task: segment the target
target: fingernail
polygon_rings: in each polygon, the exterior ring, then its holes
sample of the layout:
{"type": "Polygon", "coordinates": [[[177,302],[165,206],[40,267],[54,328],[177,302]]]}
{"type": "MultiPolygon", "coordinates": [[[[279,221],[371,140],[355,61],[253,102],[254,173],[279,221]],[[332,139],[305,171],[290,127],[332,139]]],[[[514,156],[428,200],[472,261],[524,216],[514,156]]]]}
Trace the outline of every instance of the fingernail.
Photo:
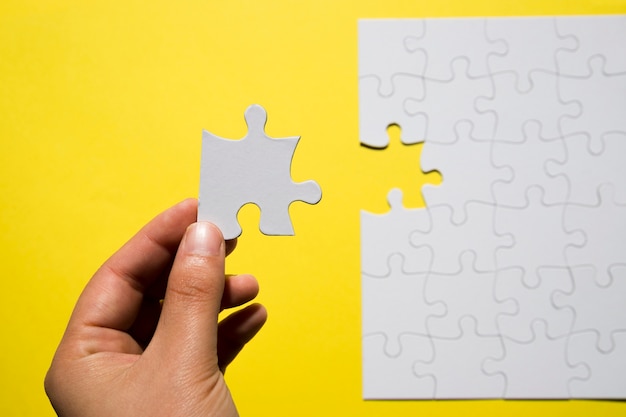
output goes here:
{"type": "Polygon", "coordinates": [[[191,225],[188,229],[185,237],[184,248],[186,252],[206,256],[212,256],[219,255],[222,251],[222,247],[224,243],[222,236],[217,227],[210,223],[206,222],[199,222],[191,225]]]}

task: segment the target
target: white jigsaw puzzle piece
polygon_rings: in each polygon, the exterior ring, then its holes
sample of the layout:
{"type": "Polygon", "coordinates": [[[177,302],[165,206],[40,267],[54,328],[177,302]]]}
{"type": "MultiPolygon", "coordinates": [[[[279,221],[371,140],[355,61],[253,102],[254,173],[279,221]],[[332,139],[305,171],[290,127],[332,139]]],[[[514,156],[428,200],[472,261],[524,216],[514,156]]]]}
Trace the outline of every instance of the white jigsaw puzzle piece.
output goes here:
{"type": "Polygon", "coordinates": [[[382,334],[371,334],[363,337],[362,344],[363,377],[363,399],[412,399],[416,398],[429,399],[434,398],[434,381],[423,378],[418,378],[413,371],[413,364],[418,360],[429,360],[433,355],[433,350],[430,338],[422,335],[408,334],[400,335],[401,350],[397,355],[389,356],[384,350],[387,343],[386,336],[382,334]]]}
{"type": "Polygon", "coordinates": [[[574,378],[569,383],[570,396],[576,398],[605,399],[621,399],[626,397],[626,331],[614,335],[615,343],[614,349],[609,352],[599,352],[596,347],[596,335],[592,332],[574,333],[569,340],[567,350],[567,356],[570,363],[575,364],[583,363],[588,368],[589,378],[574,378]]]}
{"type": "Polygon", "coordinates": [[[572,366],[567,362],[565,353],[568,340],[567,336],[556,338],[547,337],[545,322],[538,320],[532,324],[534,337],[531,342],[521,343],[508,338],[503,338],[505,354],[487,359],[484,364],[484,371],[490,375],[503,375],[506,379],[506,390],[503,398],[514,399],[534,398],[539,399],[568,398],[569,394],[568,385],[569,379],[587,376],[584,365],[572,366]]]}
{"type": "Polygon", "coordinates": [[[426,65],[424,76],[431,79],[443,81],[451,81],[454,76],[452,72],[452,61],[459,57],[466,57],[469,63],[468,72],[469,77],[479,77],[491,74],[486,59],[491,55],[501,55],[506,53],[506,44],[501,41],[489,41],[485,35],[485,27],[487,20],[483,18],[466,19],[428,19],[424,21],[424,35],[417,37],[408,37],[405,42],[408,50],[423,53],[426,58],[426,65]]]}
{"type": "Polygon", "coordinates": [[[476,268],[476,258],[474,252],[466,252],[461,255],[462,270],[457,274],[445,274],[433,273],[429,274],[426,284],[425,295],[429,303],[440,302],[446,305],[446,314],[439,317],[429,317],[427,324],[430,335],[434,337],[455,338],[463,336],[460,321],[463,317],[472,316],[476,321],[476,332],[482,335],[499,335],[497,317],[501,314],[513,314],[515,310],[515,303],[511,300],[498,301],[494,296],[496,281],[496,271],[484,271],[476,268]]]}
{"type": "Polygon", "coordinates": [[[583,134],[588,137],[591,151],[595,153],[601,153],[604,145],[603,140],[607,134],[622,134],[622,140],[626,140],[626,120],[624,116],[626,109],[626,72],[612,75],[605,74],[605,58],[601,56],[595,56],[588,61],[592,72],[590,77],[559,76],[559,89],[561,101],[565,103],[578,103],[582,108],[581,114],[577,116],[563,115],[560,123],[563,135],[583,134]]]}
{"type": "Polygon", "coordinates": [[[491,163],[492,155],[492,141],[477,140],[472,137],[472,125],[468,122],[459,122],[456,126],[456,141],[448,144],[428,142],[424,144],[421,156],[421,168],[423,172],[438,170],[443,174],[442,184],[438,185],[425,184],[422,188],[422,193],[427,206],[433,206],[445,204],[451,206],[454,211],[452,221],[458,224],[467,220],[466,205],[471,201],[477,201],[487,203],[495,203],[492,191],[492,183],[496,180],[512,180],[512,175],[510,169],[496,167],[491,163]]]}
{"type": "Polygon", "coordinates": [[[497,398],[503,396],[505,387],[505,378],[499,375],[490,376],[484,373],[482,369],[485,358],[492,356],[499,356],[504,353],[501,338],[496,335],[478,335],[476,319],[472,317],[466,317],[461,320],[461,337],[453,338],[433,337],[434,357],[431,361],[417,361],[414,366],[417,376],[435,378],[435,398],[439,399],[482,398],[497,398]]]}
{"type": "Polygon", "coordinates": [[[370,77],[359,78],[359,130],[360,142],[367,146],[375,148],[385,148],[389,143],[387,129],[390,125],[395,124],[401,127],[401,142],[407,144],[419,143],[424,140],[427,122],[425,116],[421,115],[412,116],[404,112],[404,101],[409,97],[421,97],[424,93],[423,78],[407,75],[398,75],[393,78],[398,88],[396,94],[386,97],[381,95],[377,92],[378,86],[378,79],[370,77]]]}
{"type": "Polygon", "coordinates": [[[564,142],[567,149],[567,158],[564,162],[552,161],[547,161],[546,166],[547,175],[557,176],[568,182],[569,195],[566,201],[576,205],[599,205],[599,187],[604,184],[611,184],[614,188],[616,201],[622,204],[626,204],[626,163],[623,162],[626,155],[626,139],[617,135],[609,135],[604,138],[604,144],[602,153],[595,154],[590,151],[586,140],[580,136],[567,137],[564,142]]]}
{"type": "Polygon", "coordinates": [[[497,140],[512,142],[521,142],[525,139],[523,126],[530,120],[538,121],[542,126],[542,134],[548,138],[562,137],[559,125],[559,119],[565,115],[573,117],[579,116],[582,111],[580,103],[564,103],[560,101],[558,93],[558,76],[550,73],[536,72],[531,75],[532,81],[532,87],[527,91],[519,92],[515,86],[515,74],[508,72],[493,75],[494,94],[490,95],[475,96],[476,110],[481,113],[491,113],[497,120],[497,126],[493,137],[497,140]]]}
{"type": "Polygon", "coordinates": [[[488,204],[476,202],[469,202],[466,207],[468,216],[466,221],[460,225],[452,222],[452,210],[450,206],[445,205],[429,207],[428,211],[431,217],[430,229],[416,230],[410,235],[410,243],[418,248],[427,247],[432,251],[432,263],[430,271],[447,274],[455,274],[461,270],[460,257],[465,251],[473,251],[476,255],[476,268],[483,270],[496,270],[496,262],[494,254],[498,248],[512,246],[512,239],[508,236],[498,236],[492,229],[495,206],[488,204]]]}
{"type": "Polygon", "coordinates": [[[361,209],[361,271],[372,276],[385,276],[390,274],[388,262],[389,257],[395,253],[403,255],[404,259],[404,269],[409,272],[428,272],[431,261],[431,255],[429,250],[425,248],[418,249],[409,244],[409,235],[414,227],[429,227],[430,217],[426,209],[422,208],[416,209],[407,209],[402,204],[402,191],[398,189],[392,189],[388,194],[388,200],[391,210],[385,214],[373,214],[361,209]]]}
{"type": "MultiPolygon", "coordinates": [[[[568,267],[564,253],[564,248],[568,245],[583,245],[585,236],[579,232],[565,230],[563,226],[563,215],[566,207],[562,204],[548,205],[543,200],[543,190],[538,187],[532,187],[526,193],[527,201],[526,205],[521,207],[512,207],[498,206],[495,215],[495,232],[500,235],[509,234],[514,237],[515,243],[508,247],[497,249],[496,256],[498,268],[518,267],[524,269],[529,277],[537,276],[537,269],[544,266],[563,267],[568,267]]],[[[532,286],[532,281],[526,283],[532,286]]]]}
{"type": "Polygon", "coordinates": [[[426,274],[405,272],[403,266],[404,260],[402,256],[396,254],[389,258],[391,274],[383,278],[362,274],[362,335],[382,333],[388,336],[385,352],[390,355],[397,355],[401,348],[399,340],[401,334],[407,333],[418,334],[427,334],[426,323],[426,317],[433,315],[442,315],[445,310],[443,305],[439,303],[428,303],[424,297],[424,290],[426,279],[426,274]]]}
{"type": "Polygon", "coordinates": [[[498,167],[509,167],[512,171],[514,176],[508,181],[503,181],[494,176],[493,191],[496,204],[508,206],[525,206],[525,191],[534,186],[539,186],[543,189],[545,201],[549,204],[562,203],[567,200],[568,183],[566,178],[549,176],[546,171],[546,162],[564,162],[566,157],[565,146],[561,138],[548,139],[541,136],[541,125],[536,121],[528,121],[524,126],[524,142],[514,142],[498,141],[494,142],[492,155],[494,165],[498,167]]]}
{"type": "Polygon", "coordinates": [[[619,204],[614,201],[613,187],[608,183],[599,188],[599,204],[594,206],[568,205],[564,214],[564,226],[569,231],[583,233],[586,239],[585,245],[567,244],[565,250],[566,258],[570,266],[585,265],[594,265],[602,275],[607,276],[611,266],[615,264],[626,264],[626,204],[619,204]]]}
{"type": "Polygon", "coordinates": [[[493,86],[490,76],[472,77],[467,74],[469,63],[467,58],[459,57],[452,62],[453,79],[449,81],[441,81],[429,79],[424,79],[425,96],[406,98],[404,109],[411,116],[421,116],[426,118],[427,124],[425,140],[440,143],[450,143],[456,140],[454,129],[457,123],[464,120],[470,121],[474,128],[474,134],[479,138],[492,138],[496,124],[495,115],[486,113],[481,114],[476,111],[474,106],[475,98],[479,96],[489,96],[493,94],[493,86]]]}
{"type": "Polygon", "coordinates": [[[289,205],[294,201],[303,201],[313,205],[321,200],[321,189],[315,181],[293,182],[290,175],[291,162],[299,137],[272,139],[266,135],[264,129],[267,118],[266,110],[258,105],[252,105],[245,111],[245,118],[248,128],[247,136],[239,140],[227,140],[203,130],[202,145],[201,176],[199,197],[198,220],[212,222],[220,228],[225,239],[233,239],[241,235],[241,228],[237,220],[237,214],[241,207],[248,203],[255,203],[261,210],[260,229],[266,235],[293,235],[294,231],[289,214],[289,205]]]}
{"type": "Polygon", "coordinates": [[[619,267],[614,268],[604,277],[598,277],[602,272],[598,271],[592,266],[582,266],[571,268],[574,281],[573,289],[569,291],[559,291],[554,296],[554,302],[557,307],[565,310],[570,309],[575,315],[575,320],[572,329],[573,333],[591,331],[598,335],[597,349],[606,353],[614,349],[613,337],[615,332],[626,332],[626,309],[623,304],[626,299],[626,265],[619,267]]]}
{"type": "Polygon", "coordinates": [[[555,56],[556,52],[561,49],[572,50],[579,46],[576,38],[572,36],[561,36],[557,33],[555,19],[551,17],[536,18],[515,18],[488,19],[486,26],[487,38],[494,41],[501,40],[507,44],[507,51],[503,54],[494,54],[489,57],[489,66],[493,74],[505,72],[514,73],[517,79],[516,88],[520,91],[528,91],[532,88],[535,81],[533,77],[537,72],[557,72],[555,56]]]}
{"type": "Polygon", "coordinates": [[[364,19],[358,21],[358,41],[359,77],[376,77],[380,82],[377,93],[383,96],[390,96],[403,86],[394,86],[393,76],[397,74],[422,75],[424,70],[425,62],[425,56],[420,51],[412,52],[406,48],[405,39],[410,38],[420,38],[424,33],[423,21],[414,19],[399,20],[395,19],[380,19],[372,20],[364,19]]]}
{"type": "Polygon", "coordinates": [[[576,36],[579,46],[574,50],[562,50],[557,53],[557,61],[559,74],[578,76],[589,76],[590,74],[587,64],[590,58],[596,56],[602,56],[607,59],[605,70],[609,73],[619,73],[626,72],[626,25],[626,15],[613,15],[609,16],[584,16],[556,17],[556,26],[559,36],[576,36]]]}
{"type": "Polygon", "coordinates": [[[525,343],[533,340],[532,323],[537,320],[545,321],[548,337],[560,337],[568,335],[574,322],[574,312],[557,308],[553,302],[553,297],[557,291],[569,291],[573,288],[572,280],[568,268],[548,267],[538,268],[537,276],[530,277],[524,275],[523,268],[510,268],[499,270],[497,275],[495,294],[497,300],[515,302],[516,310],[513,314],[503,313],[497,319],[500,334],[512,340],[525,343]],[[530,281],[532,285],[527,284],[526,281],[530,281]]]}

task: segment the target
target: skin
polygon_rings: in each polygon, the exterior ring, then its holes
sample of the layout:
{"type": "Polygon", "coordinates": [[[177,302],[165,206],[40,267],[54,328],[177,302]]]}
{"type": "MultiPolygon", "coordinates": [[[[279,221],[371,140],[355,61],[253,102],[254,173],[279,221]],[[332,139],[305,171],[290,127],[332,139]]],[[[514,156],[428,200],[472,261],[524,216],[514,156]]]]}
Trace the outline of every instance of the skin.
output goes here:
{"type": "Polygon", "coordinates": [[[100,268],[86,286],[77,303],[45,379],[45,389],[57,414],[62,417],[159,416],[238,416],[237,411],[224,379],[225,368],[265,323],[267,313],[263,306],[254,303],[236,311],[218,323],[218,315],[221,310],[242,305],[254,299],[258,292],[258,283],[252,275],[225,276],[224,270],[225,256],[234,250],[237,240],[225,242],[218,228],[207,222],[196,222],[197,201],[190,198],[163,212],[144,227],[100,268]]]}

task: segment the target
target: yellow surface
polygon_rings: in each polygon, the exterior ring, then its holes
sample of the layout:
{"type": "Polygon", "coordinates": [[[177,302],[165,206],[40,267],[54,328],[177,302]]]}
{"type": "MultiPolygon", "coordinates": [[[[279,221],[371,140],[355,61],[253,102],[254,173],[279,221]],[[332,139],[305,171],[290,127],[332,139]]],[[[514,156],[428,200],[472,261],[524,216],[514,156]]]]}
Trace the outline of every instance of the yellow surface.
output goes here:
{"type": "Polygon", "coordinates": [[[323,190],[323,201],[315,207],[298,202],[290,207],[297,237],[264,237],[257,230],[258,208],[246,206],[240,216],[244,234],[228,265],[229,272],[251,272],[258,276],[262,289],[260,299],[270,311],[268,324],[226,375],[242,415],[293,416],[526,415],[626,415],[626,403],[595,401],[435,401],[365,402],[361,400],[360,328],[359,208],[386,211],[385,191],[396,185],[412,191],[410,203],[420,205],[419,186],[426,181],[437,181],[437,176],[420,177],[416,167],[420,148],[394,144],[382,152],[359,147],[357,115],[357,18],[626,13],[626,1],[505,1],[501,0],[453,1],[271,1],[3,0],[0,7],[0,228],[1,271],[0,314],[3,338],[0,350],[0,416],[52,416],[41,382],[79,291],[100,263],[153,215],[184,197],[197,195],[201,130],[205,128],[220,136],[238,138],[245,134],[243,112],[250,103],[260,103],[269,111],[268,133],[275,137],[302,135],[293,163],[294,180],[317,179],[323,190]]]}

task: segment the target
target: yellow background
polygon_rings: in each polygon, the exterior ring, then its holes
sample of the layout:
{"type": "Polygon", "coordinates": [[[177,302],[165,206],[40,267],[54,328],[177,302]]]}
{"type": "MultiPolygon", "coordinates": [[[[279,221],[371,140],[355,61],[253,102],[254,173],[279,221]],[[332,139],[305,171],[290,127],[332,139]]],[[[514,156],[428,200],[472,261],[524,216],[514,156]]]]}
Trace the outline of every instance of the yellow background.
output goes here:
{"type": "Polygon", "coordinates": [[[315,178],[323,189],[323,200],[317,207],[295,202],[291,208],[296,237],[266,237],[257,232],[258,208],[247,205],[240,217],[244,232],[238,249],[228,262],[228,272],[252,272],[261,282],[261,299],[271,314],[265,328],[229,370],[227,378],[242,415],[292,416],[527,415],[625,415],[626,403],[595,401],[361,401],[359,209],[386,212],[386,192],[395,185],[404,188],[410,205],[421,205],[419,185],[438,178],[419,176],[419,147],[404,147],[393,141],[389,149],[376,152],[359,146],[357,111],[357,18],[626,13],[626,1],[518,1],[489,0],[465,1],[327,1],[166,1],[4,0],[0,6],[0,227],[1,279],[0,416],[53,416],[42,388],[43,377],[79,292],[96,268],[154,214],[186,197],[197,195],[202,128],[224,137],[240,138],[247,132],[242,113],[250,103],[261,103],[269,113],[267,132],[274,137],[302,135],[293,163],[292,177],[297,181],[315,178]]]}

